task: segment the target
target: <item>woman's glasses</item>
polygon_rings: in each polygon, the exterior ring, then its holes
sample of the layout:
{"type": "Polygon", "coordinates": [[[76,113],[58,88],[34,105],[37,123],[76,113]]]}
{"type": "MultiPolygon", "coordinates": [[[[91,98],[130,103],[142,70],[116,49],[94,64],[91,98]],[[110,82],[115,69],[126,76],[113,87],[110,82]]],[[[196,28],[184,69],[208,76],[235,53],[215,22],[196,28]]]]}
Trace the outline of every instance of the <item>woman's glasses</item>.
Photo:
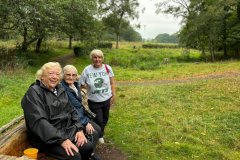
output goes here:
{"type": "Polygon", "coordinates": [[[64,74],[68,77],[72,77],[71,76],[74,78],[78,75],[76,74],[64,74]]]}

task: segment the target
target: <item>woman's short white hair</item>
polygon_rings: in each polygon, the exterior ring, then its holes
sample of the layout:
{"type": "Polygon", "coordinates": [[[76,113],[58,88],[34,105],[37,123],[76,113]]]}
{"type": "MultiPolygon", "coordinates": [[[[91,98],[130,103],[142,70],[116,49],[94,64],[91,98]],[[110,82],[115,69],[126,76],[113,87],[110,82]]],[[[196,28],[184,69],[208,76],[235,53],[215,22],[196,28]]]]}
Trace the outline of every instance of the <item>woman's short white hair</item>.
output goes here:
{"type": "Polygon", "coordinates": [[[62,79],[63,75],[62,69],[60,64],[57,62],[49,62],[47,63],[46,63],[37,71],[36,76],[36,80],[37,80],[41,81],[44,74],[45,75],[47,71],[47,70],[53,67],[57,66],[59,68],[60,72],[60,81],[62,79]]]}
{"type": "Polygon", "coordinates": [[[71,65],[66,65],[63,69],[63,74],[66,75],[64,74],[68,71],[75,71],[78,76],[78,72],[75,66],[71,65]]]}
{"type": "Polygon", "coordinates": [[[97,49],[93,49],[95,50],[91,51],[90,55],[90,59],[93,60],[93,56],[95,56],[102,57],[102,58],[104,62],[104,56],[102,51],[97,49]]]}

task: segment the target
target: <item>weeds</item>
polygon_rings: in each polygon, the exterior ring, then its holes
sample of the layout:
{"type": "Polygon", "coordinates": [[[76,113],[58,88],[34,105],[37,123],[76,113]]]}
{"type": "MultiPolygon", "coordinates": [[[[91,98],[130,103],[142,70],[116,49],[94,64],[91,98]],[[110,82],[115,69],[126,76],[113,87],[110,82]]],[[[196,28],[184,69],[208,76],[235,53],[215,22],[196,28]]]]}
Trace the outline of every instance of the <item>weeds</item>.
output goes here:
{"type": "Polygon", "coordinates": [[[1,61],[0,70],[3,72],[8,73],[8,74],[13,72],[17,70],[20,70],[26,68],[28,64],[27,63],[28,61],[22,57],[17,55],[17,50],[15,49],[10,48],[0,47],[0,63],[1,61]]]}

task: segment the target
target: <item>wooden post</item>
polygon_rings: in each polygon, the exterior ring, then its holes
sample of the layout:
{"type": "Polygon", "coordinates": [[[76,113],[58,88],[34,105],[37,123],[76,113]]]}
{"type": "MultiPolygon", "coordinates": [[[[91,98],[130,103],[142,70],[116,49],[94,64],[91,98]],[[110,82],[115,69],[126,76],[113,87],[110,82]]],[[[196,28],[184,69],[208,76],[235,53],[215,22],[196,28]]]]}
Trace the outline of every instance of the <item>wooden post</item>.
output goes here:
{"type": "Polygon", "coordinates": [[[169,59],[168,58],[164,58],[164,64],[169,64],[169,59]]]}

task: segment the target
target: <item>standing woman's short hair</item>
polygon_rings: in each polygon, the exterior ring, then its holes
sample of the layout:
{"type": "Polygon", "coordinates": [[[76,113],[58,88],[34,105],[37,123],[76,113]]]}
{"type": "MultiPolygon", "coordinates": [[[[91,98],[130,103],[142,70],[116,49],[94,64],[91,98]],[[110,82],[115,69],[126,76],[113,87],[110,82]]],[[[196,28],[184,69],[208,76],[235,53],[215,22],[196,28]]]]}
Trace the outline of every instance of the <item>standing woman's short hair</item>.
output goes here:
{"type": "Polygon", "coordinates": [[[93,60],[93,56],[95,56],[102,57],[102,58],[104,62],[104,56],[102,51],[97,49],[93,49],[95,50],[91,51],[90,55],[90,59],[93,60]]]}
{"type": "Polygon", "coordinates": [[[57,62],[49,62],[47,63],[46,63],[37,71],[36,76],[36,80],[42,81],[40,80],[42,80],[42,76],[46,74],[47,70],[53,67],[57,66],[59,68],[60,72],[60,81],[62,79],[63,75],[62,69],[60,64],[57,62]]]}

